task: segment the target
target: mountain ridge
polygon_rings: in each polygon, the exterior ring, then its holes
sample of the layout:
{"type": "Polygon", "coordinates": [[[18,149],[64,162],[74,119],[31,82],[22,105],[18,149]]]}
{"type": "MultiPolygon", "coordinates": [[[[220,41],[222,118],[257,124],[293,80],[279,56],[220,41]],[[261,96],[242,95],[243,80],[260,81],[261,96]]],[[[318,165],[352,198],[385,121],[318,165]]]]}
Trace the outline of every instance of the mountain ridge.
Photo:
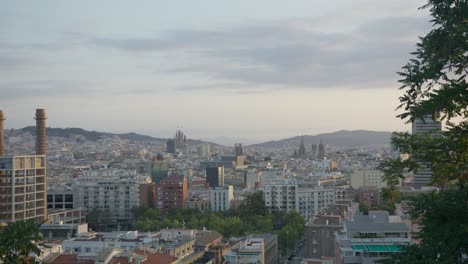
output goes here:
{"type": "MultiPolygon", "coordinates": [[[[339,131],[314,135],[303,135],[304,139],[304,143],[306,146],[313,144],[318,144],[322,139],[323,143],[335,147],[353,148],[362,146],[373,147],[382,147],[390,144],[390,139],[393,132],[364,130],[339,130],[339,131]]],[[[299,146],[300,141],[302,136],[295,136],[278,140],[274,140],[256,144],[248,145],[248,147],[257,148],[280,148],[291,147],[291,145],[295,145],[299,146]]]]}
{"type": "MultiPolygon", "coordinates": [[[[104,136],[110,137],[117,136],[124,139],[136,141],[153,141],[166,142],[168,138],[159,138],[151,136],[139,134],[134,132],[124,133],[114,133],[94,131],[90,131],[80,128],[56,128],[48,127],[46,132],[48,136],[69,138],[73,135],[79,135],[84,136],[87,140],[94,141],[99,139],[104,136]]],[[[36,131],[36,126],[28,126],[17,130],[35,135],[36,131]]],[[[201,140],[192,139],[188,139],[189,143],[196,145],[203,143],[207,143],[218,146],[218,144],[201,140]]]]}

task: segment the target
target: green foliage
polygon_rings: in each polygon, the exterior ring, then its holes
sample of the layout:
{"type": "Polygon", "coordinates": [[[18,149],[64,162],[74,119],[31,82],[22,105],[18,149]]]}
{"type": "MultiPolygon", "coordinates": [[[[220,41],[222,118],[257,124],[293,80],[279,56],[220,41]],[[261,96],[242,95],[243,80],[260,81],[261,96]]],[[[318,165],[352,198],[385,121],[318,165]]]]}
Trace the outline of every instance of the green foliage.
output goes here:
{"type": "Polygon", "coordinates": [[[162,215],[155,209],[148,209],[142,213],[140,212],[135,225],[138,230],[145,231],[157,231],[162,228],[183,228],[200,229],[205,228],[218,231],[225,237],[237,237],[250,234],[271,233],[276,233],[279,237],[279,246],[281,250],[285,250],[287,246],[292,247],[295,241],[302,237],[304,230],[304,218],[295,212],[291,213],[276,212],[269,215],[265,206],[262,192],[256,192],[246,197],[244,203],[236,209],[232,209],[225,212],[202,212],[196,209],[174,209],[167,215],[162,215]]]}
{"type": "Polygon", "coordinates": [[[433,193],[409,198],[413,207],[410,215],[421,222],[421,230],[418,234],[421,243],[407,247],[406,251],[393,257],[386,263],[465,263],[468,254],[467,231],[468,208],[467,204],[468,158],[468,49],[468,2],[464,0],[429,0],[423,9],[429,8],[434,27],[426,36],[421,38],[410,62],[402,68],[400,73],[402,86],[399,88],[406,93],[400,97],[401,105],[397,108],[405,110],[399,117],[410,122],[427,116],[444,121],[448,130],[438,134],[414,135],[407,133],[395,133],[392,139],[393,145],[402,153],[410,154],[408,159],[388,160],[383,166],[388,187],[387,200],[392,200],[395,185],[409,171],[417,172],[423,164],[433,171],[431,184],[441,188],[440,193],[433,193]]]}
{"type": "Polygon", "coordinates": [[[378,205],[372,205],[372,206],[366,203],[360,203],[359,205],[359,209],[364,215],[368,215],[369,213],[369,211],[380,210],[386,211],[390,213],[391,215],[395,214],[396,207],[394,203],[385,203],[378,205]]]}
{"type": "Polygon", "coordinates": [[[33,256],[28,256],[33,253],[37,256],[41,256],[41,251],[39,245],[45,246],[39,243],[42,239],[39,228],[40,225],[34,220],[27,220],[23,221],[17,221],[9,224],[0,231],[0,261],[6,264],[39,263],[33,256]]]}

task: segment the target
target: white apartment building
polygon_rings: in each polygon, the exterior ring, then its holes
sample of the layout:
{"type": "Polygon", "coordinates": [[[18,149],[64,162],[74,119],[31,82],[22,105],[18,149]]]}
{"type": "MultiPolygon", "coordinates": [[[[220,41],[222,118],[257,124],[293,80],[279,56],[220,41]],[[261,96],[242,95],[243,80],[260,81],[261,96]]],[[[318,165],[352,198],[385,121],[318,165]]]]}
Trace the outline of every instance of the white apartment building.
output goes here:
{"type": "Polygon", "coordinates": [[[317,189],[309,188],[299,188],[296,179],[284,179],[282,180],[274,180],[269,184],[264,187],[264,197],[266,206],[270,212],[277,211],[284,211],[289,212],[296,211],[302,215],[306,219],[312,219],[322,209],[335,202],[335,190],[333,189],[315,188],[317,189]]]}
{"type": "Polygon", "coordinates": [[[111,214],[109,221],[127,221],[131,219],[131,214],[130,210],[134,207],[138,207],[140,203],[139,196],[140,188],[140,184],[151,182],[149,177],[138,175],[135,171],[113,170],[104,170],[102,171],[96,171],[84,172],[73,184],[73,207],[82,209],[89,212],[93,209],[98,209],[107,211],[111,214]]]}
{"type": "Polygon", "coordinates": [[[244,174],[244,183],[246,188],[249,189],[254,189],[257,182],[259,185],[260,181],[261,172],[258,171],[254,168],[250,168],[246,170],[244,174]]]}
{"type": "Polygon", "coordinates": [[[358,189],[362,187],[373,187],[379,189],[387,187],[386,183],[383,179],[384,174],[382,171],[373,169],[362,169],[352,173],[350,177],[351,181],[351,185],[353,189],[358,189]]]}
{"type": "Polygon", "coordinates": [[[299,203],[298,204],[298,210],[302,216],[306,219],[313,219],[317,213],[319,213],[322,209],[327,207],[327,206],[335,203],[335,189],[299,189],[298,194],[299,198],[298,199],[299,203]]]}
{"type": "Polygon", "coordinates": [[[289,212],[294,211],[298,211],[298,185],[296,179],[284,179],[278,180],[271,180],[270,183],[264,186],[264,196],[265,204],[267,208],[270,212],[279,211],[284,211],[289,212]]]}
{"type": "Polygon", "coordinates": [[[233,187],[234,186],[230,185],[229,186],[221,187],[215,187],[211,189],[210,196],[211,206],[211,210],[216,212],[229,210],[231,206],[231,202],[233,198],[233,187]]]}

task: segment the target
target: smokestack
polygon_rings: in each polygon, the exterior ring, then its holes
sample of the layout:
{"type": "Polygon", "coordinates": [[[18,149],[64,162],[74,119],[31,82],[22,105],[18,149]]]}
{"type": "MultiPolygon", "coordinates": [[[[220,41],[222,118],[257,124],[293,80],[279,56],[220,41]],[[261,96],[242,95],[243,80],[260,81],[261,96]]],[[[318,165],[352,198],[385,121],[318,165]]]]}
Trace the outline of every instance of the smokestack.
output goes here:
{"type": "Polygon", "coordinates": [[[46,116],[45,109],[36,109],[36,117],[35,115],[36,123],[36,154],[39,155],[46,155],[47,150],[46,133],[46,116]]]}
{"type": "Polygon", "coordinates": [[[5,150],[4,133],[4,120],[5,120],[3,111],[1,109],[0,111],[0,156],[6,155],[5,154],[5,150]]]}

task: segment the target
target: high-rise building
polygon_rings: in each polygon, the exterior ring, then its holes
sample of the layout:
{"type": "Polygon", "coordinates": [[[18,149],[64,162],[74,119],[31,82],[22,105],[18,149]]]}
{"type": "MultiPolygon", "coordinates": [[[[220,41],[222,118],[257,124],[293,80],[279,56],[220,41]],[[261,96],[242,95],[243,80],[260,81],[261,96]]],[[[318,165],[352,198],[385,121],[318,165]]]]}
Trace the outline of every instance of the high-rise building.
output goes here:
{"type": "Polygon", "coordinates": [[[0,156],[0,222],[12,222],[29,219],[37,219],[39,223],[47,220],[46,181],[46,159],[45,155],[30,155],[28,156],[0,156]]]}
{"type": "Polygon", "coordinates": [[[174,139],[168,139],[166,148],[166,152],[168,153],[175,154],[176,152],[176,144],[174,139]]]}
{"type": "Polygon", "coordinates": [[[102,170],[85,172],[73,184],[73,208],[82,208],[88,212],[98,209],[108,215],[105,224],[109,226],[116,226],[119,224],[124,226],[130,224],[132,219],[131,209],[140,205],[140,185],[151,182],[149,176],[136,174],[136,171],[114,170],[102,170]]]}
{"type": "Polygon", "coordinates": [[[318,157],[318,144],[312,144],[311,151],[311,156],[312,160],[316,160],[318,157]]]}
{"type": "Polygon", "coordinates": [[[220,187],[224,186],[224,166],[220,165],[219,166],[213,167],[207,167],[206,170],[206,180],[209,185],[209,187],[220,187]]]}
{"type": "Polygon", "coordinates": [[[220,187],[216,187],[212,188],[210,192],[211,210],[215,212],[229,210],[231,207],[231,202],[233,198],[233,187],[234,186],[230,185],[228,186],[220,187]]]}
{"type": "Polygon", "coordinates": [[[158,205],[158,209],[163,213],[168,213],[171,209],[178,208],[185,208],[185,202],[188,197],[188,184],[187,179],[183,176],[175,175],[171,175],[159,183],[157,189],[157,193],[158,199],[157,201],[158,205]]]}
{"type": "Polygon", "coordinates": [[[210,148],[210,144],[206,143],[204,143],[197,146],[197,152],[198,156],[203,157],[209,157],[211,155],[210,148]]]}
{"type": "Polygon", "coordinates": [[[320,142],[318,146],[318,151],[317,158],[320,160],[324,160],[325,158],[325,147],[322,140],[320,140],[320,142]]]}
{"type": "Polygon", "coordinates": [[[0,111],[0,222],[11,222],[28,219],[36,219],[40,222],[47,220],[47,177],[46,154],[47,150],[46,133],[46,127],[45,123],[46,117],[44,109],[36,109],[36,119],[37,123],[36,132],[36,155],[18,156],[5,156],[5,152],[3,124],[4,119],[3,111],[0,111]]]}
{"type": "MultiPolygon", "coordinates": [[[[420,134],[418,135],[430,134],[433,136],[439,136],[442,130],[442,125],[440,121],[432,119],[432,116],[425,116],[427,117],[415,119],[412,124],[412,134],[420,134]]],[[[414,174],[414,178],[413,185],[416,187],[422,187],[428,185],[431,181],[432,175],[433,175],[432,171],[427,163],[421,162],[418,171],[414,174]]]]}

